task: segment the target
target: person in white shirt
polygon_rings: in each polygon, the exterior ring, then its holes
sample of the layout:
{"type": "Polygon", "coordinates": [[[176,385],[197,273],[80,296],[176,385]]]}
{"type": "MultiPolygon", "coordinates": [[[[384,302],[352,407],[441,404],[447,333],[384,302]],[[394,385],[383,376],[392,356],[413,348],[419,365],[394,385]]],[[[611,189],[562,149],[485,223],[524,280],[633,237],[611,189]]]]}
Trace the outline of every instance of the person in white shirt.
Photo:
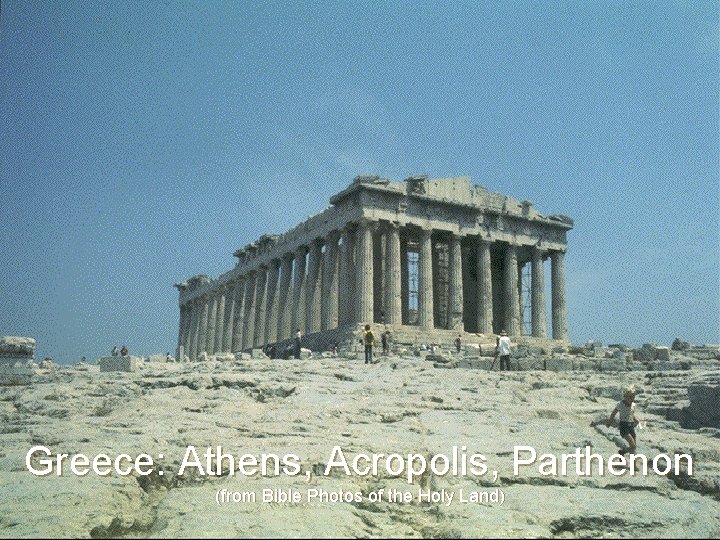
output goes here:
{"type": "Polygon", "coordinates": [[[502,330],[496,344],[496,353],[500,359],[500,370],[510,370],[510,365],[511,343],[510,339],[507,335],[506,331],[502,330]]]}
{"type": "Polygon", "coordinates": [[[636,391],[634,385],[630,385],[625,391],[623,399],[618,403],[606,423],[609,428],[612,424],[615,416],[619,413],[619,428],[621,437],[628,443],[628,448],[619,448],[618,453],[623,454],[627,453],[634,454],[637,444],[637,436],[635,430],[635,426],[639,424],[640,420],[635,413],[635,401],[636,391]]]}

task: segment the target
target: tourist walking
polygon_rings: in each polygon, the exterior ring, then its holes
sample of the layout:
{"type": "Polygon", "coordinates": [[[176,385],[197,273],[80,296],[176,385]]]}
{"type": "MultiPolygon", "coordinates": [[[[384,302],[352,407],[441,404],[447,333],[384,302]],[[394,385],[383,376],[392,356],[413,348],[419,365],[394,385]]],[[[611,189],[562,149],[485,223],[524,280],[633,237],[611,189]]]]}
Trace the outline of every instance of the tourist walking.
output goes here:
{"type": "Polygon", "coordinates": [[[496,342],[496,354],[500,360],[500,370],[510,370],[511,341],[505,330],[502,330],[496,342]]]}
{"type": "Polygon", "coordinates": [[[111,357],[112,355],[114,357],[118,355],[118,350],[117,346],[113,346],[111,353],[111,357]]]}
{"type": "Polygon", "coordinates": [[[123,345],[120,351],[120,355],[124,357],[128,355],[129,351],[127,346],[125,345],[123,345]]]}
{"type": "Polygon", "coordinates": [[[461,336],[461,335],[457,335],[459,336],[455,339],[455,343],[456,351],[460,355],[462,343],[461,336]]]}
{"type": "Polygon", "coordinates": [[[635,402],[636,391],[634,385],[630,385],[625,390],[623,399],[617,404],[606,423],[609,428],[611,426],[616,415],[619,414],[619,429],[621,437],[628,443],[628,447],[618,449],[618,453],[623,454],[628,453],[633,454],[637,446],[637,436],[634,428],[639,424],[640,420],[635,413],[635,402]]]}
{"type": "Polygon", "coordinates": [[[365,364],[373,363],[373,359],[372,350],[375,339],[373,332],[372,333],[370,324],[366,324],[364,330],[363,335],[363,339],[365,354],[365,364]]]}

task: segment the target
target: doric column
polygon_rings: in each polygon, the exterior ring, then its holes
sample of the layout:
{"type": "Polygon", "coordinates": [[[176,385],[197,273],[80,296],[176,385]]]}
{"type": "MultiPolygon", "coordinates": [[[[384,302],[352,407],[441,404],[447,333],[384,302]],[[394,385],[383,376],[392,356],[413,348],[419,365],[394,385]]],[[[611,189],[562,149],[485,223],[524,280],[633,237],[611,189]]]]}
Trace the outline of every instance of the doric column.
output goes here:
{"type": "Polygon", "coordinates": [[[199,356],[203,352],[207,352],[207,339],[209,303],[208,299],[203,298],[201,302],[201,310],[198,335],[197,356],[199,356]]]}
{"type": "Polygon", "coordinates": [[[255,328],[253,340],[253,347],[255,348],[264,346],[263,340],[265,339],[265,327],[267,308],[267,292],[266,288],[267,284],[268,269],[264,266],[259,268],[256,276],[255,309],[255,328]]]}
{"type": "Polygon", "coordinates": [[[567,340],[567,312],[565,294],[564,252],[553,252],[551,256],[551,275],[552,297],[552,317],[553,339],[562,340],[567,340]]]}
{"type": "Polygon", "coordinates": [[[321,285],[320,281],[321,271],[322,244],[319,241],[315,240],[309,245],[308,266],[308,271],[306,279],[306,312],[305,316],[306,324],[306,334],[314,333],[319,331],[321,326],[321,285]]]}
{"type": "Polygon", "coordinates": [[[341,233],[340,256],[340,293],[339,295],[342,300],[339,305],[339,321],[340,325],[346,325],[353,322],[354,314],[354,243],[353,232],[350,226],[346,226],[341,233]]]}
{"type": "Polygon", "coordinates": [[[321,314],[322,322],[321,330],[330,330],[338,327],[339,291],[339,278],[338,257],[339,249],[338,242],[340,234],[336,231],[329,233],[326,244],[326,248],[323,259],[322,282],[322,312],[321,314]]]}
{"type": "Polygon", "coordinates": [[[238,352],[242,350],[244,345],[244,334],[246,303],[246,298],[247,276],[244,276],[238,279],[235,288],[235,306],[233,322],[233,334],[231,348],[231,352],[238,352]]]}
{"type": "Polygon", "coordinates": [[[292,254],[287,254],[282,257],[281,268],[279,292],[279,306],[278,308],[279,314],[277,326],[277,337],[278,341],[289,339],[292,334],[291,324],[292,324],[292,296],[291,292],[292,278],[292,268],[293,258],[292,254]]]}
{"type": "Polygon", "coordinates": [[[373,311],[373,242],[371,224],[364,220],[359,223],[357,232],[356,269],[356,285],[355,289],[356,299],[356,322],[364,324],[373,323],[373,311]]]}
{"type": "Polygon", "coordinates": [[[231,282],[228,286],[225,296],[224,330],[223,335],[222,352],[232,352],[232,342],[234,330],[234,318],[237,282],[231,282]]]}
{"type": "Polygon", "coordinates": [[[178,324],[178,335],[177,344],[178,350],[183,344],[183,332],[185,327],[187,315],[187,310],[186,306],[181,304],[179,307],[180,316],[178,324]]]}
{"type": "Polygon", "coordinates": [[[490,242],[479,238],[477,246],[477,278],[478,282],[477,293],[477,313],[478,319],[477,324],[479,333],[488,335],[493,333],[493,298],[491,264],[490,247],[490,242]]]}
{"type": "Polygon", "coordinates": [[[453,330],[464,331],[463,309],[464,305],[462,271],[462,258],[461,237],[455,234],[453,234],[450,240],[449,247],[449,294],[448,317],[448,328],[453,330]]]}
{"type": "Polygon", "coordinates": [[[542,251],[534,247],[532,255],[531,280],[531,300],[532,322],[532,336],[545,338],[547,334],[546,329],[546,316],[544,294],[544,278],[543,255],[542,251]]]}
{"type": "Polygon", "coordinates": [[[220,289],[217,298],[217,307],[216,326],[214,350],[215,354],[223,352],[223,345],[225,326],[225,315],[226,293],[226,287],[223,285],[220,289]]]}
{"type": "Polygon", "coordinates": [[[277,342],[278,320],[279,298],[279,291],[278,286],[280,271],[280,261],[276,259],[270,262],[268,273],[267,298],[268,296],[267,307],[267,312],[265,328],[265,337],[264,342],[269,344],[277,342]]]}
{"type": "Polygon", "coordinates": [[[252,348],[254,341],[255,314],[256,292],[256,272],[253,271],[248,274],[245,286],[245,303],[243,331],[243,343],[242,348],[243,350],[252,348]]]}
{"type": "Polygon", "coordinates": [[[291,331],[293,335],[298,328],[304,335],[305,329],[304,296],[305,296],[306,246],[301,246],[295,251],[294,266],[293,301],[292,320],[292,327],[291,331]]]}
{"type": "Polygon", "coordinates": [[[214,353],[215,334],[217,309],[217,298],[214,293],[208,301],[209,306],[207,328],[205,351],[210,355],[214,353]]]}
{"type": "Polygon", "coordinates": [[[504,287],[505,319],[505,328],[508,335],[515,336],[519,335],[519,306],[518,281],[517,248],[513,245],[507,245],[505,253],[504,269],[505,271],[504,287]]]}
{"type": "Polygon", "coordinates": [[[402,324],[402,303],[401,280],[401,253],[399,227],[397,223],[391,223],[389,228],[385,235],[386,241],[386,275],[385,300],[384,307],[386,315],[386,320],[388,324],[397,325],[402,324]]]}
{"type": "Polygon", "coordinates": [[[519,335],[523,335],[525,327],[524,326],[524,308],[523,285],[523,263],[518,262],[517,266],[518,272],[517,284],[518,294],[518,321],[519,335]]]}
{"type": "Polygon", "coordinates": [[[423,229],[421,233],[419,255],[419,266],[418,271],[419,289],[418,293],[419,325],[422,329],[431,330],[434,328],[433,293],[432,256],[432,230],[428,229],[423,229]]]}
{"type": "Polygon", "coordinates": [[[199,326],[200,316],[198,302],[194,300],[191,303],[191,318],[188,345],[188,356],[192,362],[195,360],[197,355],[197,349],[199,326]]]}

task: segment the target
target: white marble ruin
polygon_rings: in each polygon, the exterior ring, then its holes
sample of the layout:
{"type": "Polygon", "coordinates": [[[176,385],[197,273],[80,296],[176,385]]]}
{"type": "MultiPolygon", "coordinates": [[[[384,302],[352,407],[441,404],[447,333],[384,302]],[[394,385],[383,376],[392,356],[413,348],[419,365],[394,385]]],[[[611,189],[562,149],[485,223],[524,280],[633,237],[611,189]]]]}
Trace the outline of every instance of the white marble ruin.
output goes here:
{"type": "Polygon", "coordinates": [[[236,267],[213,280],[201,274],[175,285],[179,291],[180,317],[178,340],[178,358],[242,351],[291,340],[298,327],[303,335],[303,345],[324,349],[329,343],[353,338],[362,324],[375,323],[410,342],[448,341],[461,334],[466,343],[489,341],[504,328],[514,340],[564,346],[568,344],[564,261],[572,219],[562,215],[542,216],[529,201],[521,201],[472,185],[469,177],[434,179],[416,176],[398,183],[374,177],[357,177],[349,187],[330,198],[331,206],[282,235],[267,235],[234,253],[238,260],[236,267]],[[552,336],[547,336],[543,260],[551,260],[552,336]],[[531,287],[530,310],[523,310],[523,269],[530,264],[531,287]],[[523,337],[523,317],[531,317],[530,335],[523,337]]]}

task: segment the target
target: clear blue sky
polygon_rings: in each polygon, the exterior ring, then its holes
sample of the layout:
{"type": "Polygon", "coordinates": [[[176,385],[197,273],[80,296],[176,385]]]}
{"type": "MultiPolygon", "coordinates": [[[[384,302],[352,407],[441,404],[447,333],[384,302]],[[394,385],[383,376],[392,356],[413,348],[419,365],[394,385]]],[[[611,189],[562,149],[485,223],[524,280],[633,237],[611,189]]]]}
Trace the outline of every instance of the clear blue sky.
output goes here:
{"type": "Polygon", "coordinates": [[[35,336],[39,356],[69,362],[106,354],[113,345],[127,344],[137,354],[174,351],[179,313],[173,283],[200,272],[216,276],[234,265],[233,251],[267,232],[283,232],[322,208],[359,173],[375,173],[398,181],[419,172],[433,176],[467,175],[489,189],[533,201],[542,213],[564,213],[576,219],[566,260],[570,338],[575,342],[669,343],[676,335],[695,342],[720,342],[720,195],[718,135],[718,2],[673,1],[390,3],[368,2],[46,2],[3,0],[0,11],[0,334],[35,336]]]}

